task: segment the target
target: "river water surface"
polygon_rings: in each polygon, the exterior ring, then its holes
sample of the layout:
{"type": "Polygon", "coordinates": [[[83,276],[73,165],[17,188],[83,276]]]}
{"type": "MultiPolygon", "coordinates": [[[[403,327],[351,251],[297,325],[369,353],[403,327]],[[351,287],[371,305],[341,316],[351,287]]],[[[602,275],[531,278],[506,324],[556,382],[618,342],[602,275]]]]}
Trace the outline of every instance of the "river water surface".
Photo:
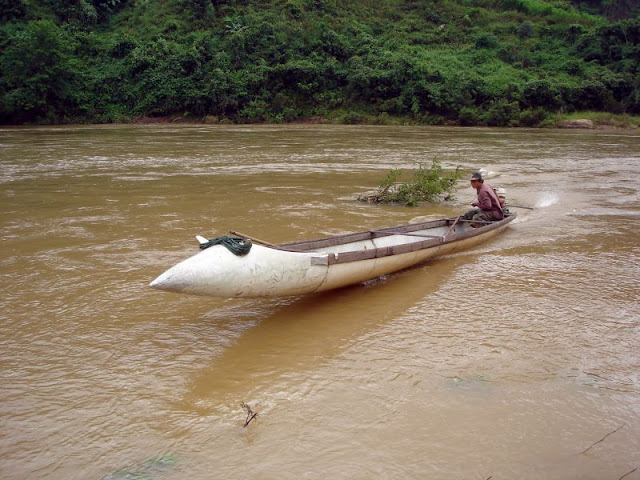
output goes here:
{"type": "Polygon", "coordinates": [[[603,479],[640,479],[640,136],[638,132],[335,126],[152,126],[46,127],[0,129],[0,477],[4,479],[261,479],[603,479]],[[218,299],[186,296],[150,290],[148,283],[165,269],[198,251],[195,233],[211,238],[233,229],[276,243],[395,225],[464,212],[475,192],[462,180],[454,202],[413,208],[370,205],[351,200],[357,194],[374,188],[392,167],[408,169],[437,157],[446,168],[462,167],[467,173],[482,166],[493,173],[488,183],[507,188],[510,204],[529,206],[503,234],[481,247],[363,284],[327,293],[280,299],[218,299]],[[243,401],[259,414],[245,429],[243,401]]]}

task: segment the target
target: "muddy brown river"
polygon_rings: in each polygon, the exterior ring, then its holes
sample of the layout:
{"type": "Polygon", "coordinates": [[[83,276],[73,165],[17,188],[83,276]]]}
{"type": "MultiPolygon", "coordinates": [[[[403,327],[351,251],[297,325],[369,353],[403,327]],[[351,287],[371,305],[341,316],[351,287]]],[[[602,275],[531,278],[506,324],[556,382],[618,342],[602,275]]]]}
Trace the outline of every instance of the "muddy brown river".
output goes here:
{"type": "Polygon", "coordinates": [[[518,130],[366,126],[229,126],[149,125],[0,128],[0,477],[5,480],[44,479],[229,479],[233,480],[506,479],[640,479],[640,133],[633,131],[518,130]],[[273,299],[220,299],[188,296],[151,290],[147,284],[168,267],[198,251],[195,234],[211,238],[235,230],[275,243],[390,226],[465,212],[475,194],[463,180],[453,202],[415,207],[369,205],[352,200],[355,195],[375,188],[391,168],[411,169],[438,158],[446,168],[488,169],[490,185],[507,188],[507,197],[519,217],[502,235],[480,247],[362,284],[322,294],[273,299]],[[243,402],[259,414],[246,428],[243,402]]]}

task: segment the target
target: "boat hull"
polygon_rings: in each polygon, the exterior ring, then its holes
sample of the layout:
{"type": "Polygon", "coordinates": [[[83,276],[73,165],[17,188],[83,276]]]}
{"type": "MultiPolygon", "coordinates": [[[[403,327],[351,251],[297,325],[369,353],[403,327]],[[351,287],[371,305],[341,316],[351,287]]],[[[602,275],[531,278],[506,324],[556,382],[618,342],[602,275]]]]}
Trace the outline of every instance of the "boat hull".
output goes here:
{"type": "Polygon", "coordinates": [[[270,246],[254,244],[249,253],[243,256],[235,255],[222,245],[214,245],[179,263],[162,274],[149,285],[154,288],[167,291],[213,297],[269,297],[298,295],[324,291],[359,283],[411,267],[428,259],[467,249],[487,241],[504,230],[516,215],[500,222],[495,222],[475,229],[457,219],[450,219],[328,238],[312,241],[270,246]]]}
{"type": "Polygon", "coordinates": [[[495,229],[482,234],[458,241],[425,248],[417,251],[355,262],[332,265],[328,272],[325,280],[316,291],[324,291],[359,283],[412,267],[429,259],[454,253],[468,249],[483,243],[500,233],[506,226],[500,229],[495,229]]]}

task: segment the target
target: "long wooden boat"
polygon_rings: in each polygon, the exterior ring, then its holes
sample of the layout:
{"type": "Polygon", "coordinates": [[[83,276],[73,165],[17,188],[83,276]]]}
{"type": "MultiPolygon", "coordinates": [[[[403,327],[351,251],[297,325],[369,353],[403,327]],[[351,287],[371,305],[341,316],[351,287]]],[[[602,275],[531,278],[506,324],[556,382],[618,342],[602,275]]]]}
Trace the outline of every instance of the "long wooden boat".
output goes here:
{"type": "MultiPolygon", "coordinates": [[[[234,254],[222,244],[214,244],[170,268],[151,282],[150,286],[160,290],[215,297],[266,297],[298,295],[324,291],[355,284],[410,267],[431,258],[471,248],[492,238],[501,232],[517,217],[513,213],[500,221],[492,222],[473,228],[467,220],[457,217],[348,234],[313,240],[273,245],[247,241],[250,251],[243,255],[234,254]]],[[[208,240],[198,236],[202,245],[208,240]]]]}

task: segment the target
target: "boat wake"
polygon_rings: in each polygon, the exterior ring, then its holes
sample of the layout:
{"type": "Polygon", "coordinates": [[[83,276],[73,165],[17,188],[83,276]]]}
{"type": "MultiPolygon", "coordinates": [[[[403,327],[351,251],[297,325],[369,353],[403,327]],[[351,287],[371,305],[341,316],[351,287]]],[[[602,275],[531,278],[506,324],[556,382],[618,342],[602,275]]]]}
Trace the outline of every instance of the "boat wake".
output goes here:
{"type": "Polygon", "coordinates": [[[559,202],[559,197],[557,193],[551,192],[544,192],[541,197],[534,205],[535,208],[544,208],[555,204],[559,202]]]}

